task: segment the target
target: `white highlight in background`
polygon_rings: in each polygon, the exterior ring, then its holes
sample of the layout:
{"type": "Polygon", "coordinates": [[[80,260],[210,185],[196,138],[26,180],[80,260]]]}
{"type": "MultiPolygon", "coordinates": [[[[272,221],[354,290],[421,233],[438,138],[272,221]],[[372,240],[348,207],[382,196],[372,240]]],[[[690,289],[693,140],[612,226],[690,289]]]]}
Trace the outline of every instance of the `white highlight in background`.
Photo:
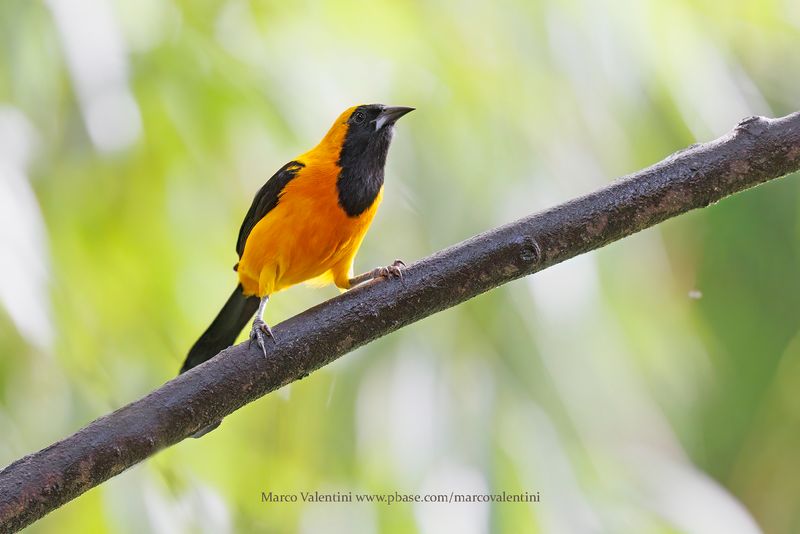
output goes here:
{"type": "Polygon", "coordinates": [[[138,106],[128,86],[127,52],[110,4],[101,0],[49,0],[48,2],[60,34],[66,58],[80,105],[85,124],[94,145],[102,151],[114,151],[126,148],[136,140],[141,130],[141,120],[138,106]]]}
{"type": "Polygon", "coordinates": [[[53,332],[47,286],[49,275],[49,258],[46,239],[46,230],[41,210],[33,190],[24,172],[36,141],[33,127],[21,111],[11,107],[0,107],[0,300],[20,333],[33,345],[43,348],[51,347],[53,332]]]}

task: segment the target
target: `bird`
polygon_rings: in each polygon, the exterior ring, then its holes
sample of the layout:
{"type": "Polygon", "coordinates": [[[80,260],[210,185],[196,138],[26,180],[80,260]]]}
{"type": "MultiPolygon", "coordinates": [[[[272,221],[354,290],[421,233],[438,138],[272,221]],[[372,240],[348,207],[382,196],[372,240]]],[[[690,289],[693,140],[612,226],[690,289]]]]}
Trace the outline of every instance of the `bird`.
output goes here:
{"type": "MultiPolygon", "coordinates": [[[[353,277],[354,259],[372,222],[383,196],[385,163],[397,120],[412,111],[412,107],[367,104],[350,107],[342,113],[315,147],[285,164],[258,190],[242,222],[236,243],[239,260],[233,268],[238,277],[238,284],[216,317],[191,348],[181,368],[180,374],[208,360],[233,343],[251,318],[250,344],[255,342],[266,358],[268,338],[277,341],[263,318],[266,305],[273,294],[294,285],[309,281],[322,285],[333,283],[343,291],[374,279],[400,277],[405,264],[400,260],[353,277]]],[[[216,428],[218,423],[204,430],[216,428]]]]}

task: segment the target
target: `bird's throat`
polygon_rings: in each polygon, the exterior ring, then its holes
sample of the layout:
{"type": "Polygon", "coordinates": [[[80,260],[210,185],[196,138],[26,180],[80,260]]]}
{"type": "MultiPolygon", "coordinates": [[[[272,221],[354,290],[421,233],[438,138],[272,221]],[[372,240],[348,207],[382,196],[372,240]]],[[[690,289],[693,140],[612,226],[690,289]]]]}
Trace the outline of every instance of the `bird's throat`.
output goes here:
{"type": "Polygon", "coordinates": [[[372,205],[380,192],[384,182],[384,169],[388,151],[392,136],[392,128],[390,127],[367,139],[350,138],[348,134],[342,147],[339,160],[340,172],[337,181],[337,187],[340,207],[351,217],[356,217],[360,215],[372,205]]]}

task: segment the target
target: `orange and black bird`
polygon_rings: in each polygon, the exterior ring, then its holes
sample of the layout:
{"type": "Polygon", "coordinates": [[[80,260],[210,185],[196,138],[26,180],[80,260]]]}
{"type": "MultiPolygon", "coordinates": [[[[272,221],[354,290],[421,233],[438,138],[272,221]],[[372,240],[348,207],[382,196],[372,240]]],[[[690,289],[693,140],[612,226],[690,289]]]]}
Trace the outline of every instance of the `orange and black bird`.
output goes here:
{"type": "Polygon", "coordinates": [[[394,264],[353,277],[354,259],[382,199],[385,164],[396,121],[415,108],[372,104],[352,107],[340,115],[318,145],[282,167],[257,192],[241,226],[236,245],[239,261],[234,268],[240,282],[212,323],[191,348],[180,372],[184,372],[206,361],[233,343],[243,328],[255,313],[249,340],[256,341],[266,356],[265,338],[273,335],[263,318],[264,307],[273,293],[302,282],[313,280],[334,284],[343,290],[374,278],[399,275],[402,264],[398,259],[394,264]]]}

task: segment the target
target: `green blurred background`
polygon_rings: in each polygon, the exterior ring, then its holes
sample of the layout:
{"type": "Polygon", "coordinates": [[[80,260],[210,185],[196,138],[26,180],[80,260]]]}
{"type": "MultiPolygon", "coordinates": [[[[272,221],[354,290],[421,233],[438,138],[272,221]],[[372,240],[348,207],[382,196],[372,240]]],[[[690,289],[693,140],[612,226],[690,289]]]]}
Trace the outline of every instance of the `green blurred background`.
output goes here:
{"type": "MultiPolygon", "coordinates": [[[[748,114],[779,116],[800,109],[800,3],[795,0],[556,0],[337,2],[122,0],[0,0],[0,465],[72,433],[91,420],[139,397],[175,375],[189,346],[211,320],[235,283],[235,237],[253,193],[279,166],[316,143],[340,111],[358,102],[417,106],[418,110],[400,122],[389,158],[385,201],[355,263],[359,272],[399,257],[410,262],[481,231],[571,198],[657,161],[679,148],[723,134],[748,114]]],[[[388,336],[230,416],[219,431],[175,446],[88,493],[28,529],[32,533],[324,532],[329,533],[791,533],[800,531],[800,183],[795,177],[776,181],[517,282],[388,336]],[[541,492],[538,504],[264,504],[260,492],[318,491],[392,492],[541,492]]],[[[337,292],[298,286],[271,300],[265,319],[273,325],[337,292]]]]}

